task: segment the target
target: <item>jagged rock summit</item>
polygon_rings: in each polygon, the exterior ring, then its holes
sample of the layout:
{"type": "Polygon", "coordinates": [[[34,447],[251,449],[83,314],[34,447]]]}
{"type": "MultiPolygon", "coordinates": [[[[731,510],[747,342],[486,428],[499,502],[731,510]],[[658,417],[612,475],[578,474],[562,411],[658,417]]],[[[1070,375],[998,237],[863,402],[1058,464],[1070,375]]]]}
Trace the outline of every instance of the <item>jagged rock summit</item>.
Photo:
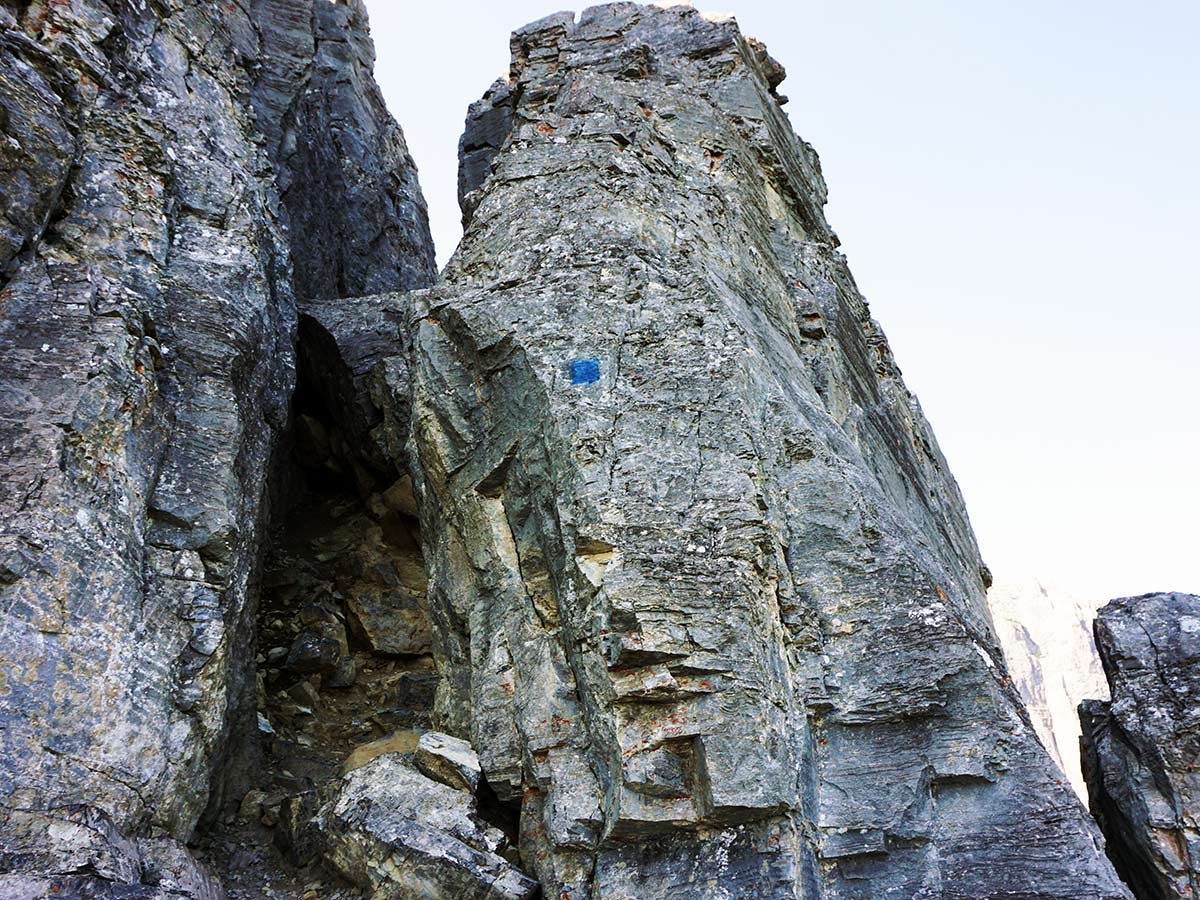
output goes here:
{"type": "Polygon", "coordinates": [[[1129,898],[1104,854],[1100,835],[1040,744],[1001,656],[984,597],[988,581],[959,492],[826,223],[820,163],[783,115],[782,68],[730,18],[622,2],[543,19],[514,33],[512,70],[471,109],[462,143],[463,243],[436,287],[423,205],[401,135],[378,99],[361,1],[289,0],[232,3],[0,0],[3,206],[0,300],[0,653],[0,894],[213,898],[221,892],[183,845],[230,844],[230,897],[304,896],[323,862],[329,897],[553,897],[559,900],[1129,898]],[[277,864],[254,840],[282,848],[287,889],[246,887],[245,870],[277,864]]]}
{"type": "Polygon", "coordinates": [[[1100,610],[1095,622],[1095,637],[1111,692],[1111,702],[1091,700],[1081,705],[1083,759],[1092,810],[1107,836],[1109,852],[1119,872],[1140,900],[1178,900],[1200,896],[1200,597],[1175,592],[1116,599],[1100,610]]]}
{"type": "Polygon", "coordinates": [[[853,282],[822,212],[826,191],[815,152],[792,132],[777,91],[784,70],[730,18],[621,2],[543,19],[514,33],[509,77],[493,86],[467,119],[460,186],[468,232],[435,291],[411,295],[412,440],[441,682],[435,713],[445,730],[470,737],[490,787],[521,809],[522,855],[550,896],[578,898],[807,897],[844,898],[1125,897],[1094,826],[1037,739],[999,653],[984,594],[988,578],[947,463],[853,282]]]}

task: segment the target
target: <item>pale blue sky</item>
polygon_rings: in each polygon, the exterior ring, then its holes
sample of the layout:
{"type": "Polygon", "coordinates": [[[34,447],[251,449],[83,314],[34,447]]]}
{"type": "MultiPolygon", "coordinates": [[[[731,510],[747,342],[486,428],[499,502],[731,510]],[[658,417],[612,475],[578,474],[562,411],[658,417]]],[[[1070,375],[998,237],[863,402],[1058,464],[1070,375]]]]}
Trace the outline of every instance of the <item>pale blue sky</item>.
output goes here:
{"type": "MultiPolygon", "coordinates": [[[[745,34],[761,38],[790,74],[782,86],[794,128],[819,151],[831,193],[827,212],[862,290],[889,337],[910,388],[918,394],[960,483],[986,559],[1001,580],[1037,577],[1094,600],[1153,590],[1200,590],[1200,164],[1200,4],[1193,2],[938,2],[717,0],[699,8],[736,14],[745,34]]],[[[379,57],[378,78],[417,160],[442,263],[460,238],[455,192],[456,147],[466,109],[507,68],[509,31],[562,7],[552,2],[463,0],[430,4],[368,0],[379,57]]]]}

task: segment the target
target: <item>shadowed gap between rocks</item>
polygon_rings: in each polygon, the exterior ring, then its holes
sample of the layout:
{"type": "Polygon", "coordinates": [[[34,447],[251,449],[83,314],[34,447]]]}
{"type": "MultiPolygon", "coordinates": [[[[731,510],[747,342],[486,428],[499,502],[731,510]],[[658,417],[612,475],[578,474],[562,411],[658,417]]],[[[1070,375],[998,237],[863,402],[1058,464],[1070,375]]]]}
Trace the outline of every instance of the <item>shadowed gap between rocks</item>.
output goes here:
{"type": "Polygon", "coordinates": [[[226,789],[227,808],[217,812],[202,839],[206,856],[233,897],[298,897],[308,890],[339,890],[321,864],[321,841],[307,827],[328,786],[344,772],[386,752],[412,752],[421,733],[427,730],[437,679],[430,654],[430,627],[425,605],[426,578],[411,480],[378,453],[364,452],[343,407],[340,416],[331,411],[348,376],[322,332],[310,322],[301,329],[298,378],[289,432],[275,476],[269,544],[264,557],[254,639],[257,668],[257,734],[238,734],[234,739],[251,745],[231,755],[261,760],[246,782],[226,789]]]}

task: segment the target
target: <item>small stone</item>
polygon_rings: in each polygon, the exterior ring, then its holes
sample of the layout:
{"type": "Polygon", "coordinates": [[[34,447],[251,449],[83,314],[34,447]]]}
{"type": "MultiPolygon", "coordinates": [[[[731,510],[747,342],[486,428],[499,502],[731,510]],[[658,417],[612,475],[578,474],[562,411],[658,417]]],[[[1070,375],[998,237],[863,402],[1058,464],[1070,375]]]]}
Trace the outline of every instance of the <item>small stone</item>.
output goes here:
{"type": "Polygon", "coordinates": [[[351,657],[345,657],[338,665],[337,669],[324,680],[324,685],[330,688],[337,689],[349,688],[356,683],[358,676],[358,663],[351,657]]]}
{"type": "Polygon", "coordinates": [[[420,584],[420,592],[399,587],[391,591],[380,593],[364,592],[348,598],[345,604],[348,622],[356,638],[376,653],[386,655],[411,655],[428,653],[431,643],[430,623],[423,599],[424,585],[420,584]]]}
{"type": "Polygon", "coordinates": [[[405,475],[383,492],[382,497],[383,501],[390,509],[415,518],[419,514],[411,476],[405,475]]]}
{"type": "Polygon", "coordinates": [[[414,755],[414,763],[424,775],[447,786],[473,793],[477,787],[482,773],[478,757],[468,742],[439,732],[427,732],[420,737],[414,755]]]}
{"type": "Polygon", "coordinates": [[[268,666],[277,667],[281,665],[287,657],[289,652],[287,647],[278,646],[270,649],[266,654],[265,661],[268,666]]]}
{"type": "Polygon", "coordinates": [[[285,693],[302,708],[307,707],[314,709],[320,705],[320,696],[310,681],[305,680],[297,683],[288,688],[285,693]]]}
{"type": "Polygon", "coordinates": [[[340,657],[340,648],[337,641],[310,631],[304,631],[296,638],[288,653],[285,668],[297,674],[309,674],[321,672],[331,672],[336,670],[340,657]]]}
{"type": "Polygon", "coordinates": [[[239,816],[244,819],[248,820],[261,818],[264,803],[267,799],[267,794],[261,790],[253,789],[246,793],[239,807],[239,816]]]}

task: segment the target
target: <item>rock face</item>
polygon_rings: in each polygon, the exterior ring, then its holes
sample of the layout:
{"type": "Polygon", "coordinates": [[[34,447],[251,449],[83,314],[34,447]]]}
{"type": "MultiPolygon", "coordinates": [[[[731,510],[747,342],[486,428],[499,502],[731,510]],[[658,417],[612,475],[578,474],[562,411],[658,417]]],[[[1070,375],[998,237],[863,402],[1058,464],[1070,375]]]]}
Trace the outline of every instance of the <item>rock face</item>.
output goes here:
{"type": "MultiPolygon", "coordinates": [[[[113,836],[154,833],[186,839],[254,748],[253,620],[258,562],[269,515],[268,484],[289,419],[297,334],[296,300],[421,286],[433,280],[432,249],[412,165],[370,79],[371,51],[360,3],[296,0],[247,3],[3,0],[0,7],[0,598],[5,614],[0,636],[0,871],[46,876],[76,872],[74,856],[52,852],[63,809],[104,820],[113,836]]],[[[96,877],[151,884],[152,871],[135,855],[112,871],[87,864],[96,877]]]]}
{"type": "Polygon", "coordinates": [[[1108,838],[1108,851],[1120,874],[1140,900],[1178,900],[1200,896],[1200,596],[1172,593],[1113,600],[1097,614],[1094,633],[1111,691],[1112,702],[1088,701],[1081,706],[1083,760],[1092,810],[1108,838]]]}
{"type": "Polygon", "coordinates": [[[364,0],[251,0],[251,8],[261,41],[260,68],[253,90],[255,116],[277,168],[276,182],[288,221],[297,300],[358,297],[425,286],[436,276],[434,252],[416,171],[400,129],[388,112],[373,75],[375,52],[368,29],[364,0]]]}
{"type": "Polygon", "coordinates": [[[197,836],[204,859],[262,866],[277,845],[295,865],[283,877],[227,880],[231,896],[309,896],[306,878],[322,861],[356,886],[321,886],[325,896],[553,898],[557,900],[1127,898],[1086,815],[1039,742],[1005,667],[986,606],[987,574],[946,462],[835,246],[817,157],[782,114],[782,68],[729,19],[622,3],[547,18],[514,34],[512,72],[470,110],[459,188],[469,232],[438,288],[414,167],[370,77],[373,56],[361,1],[0,0],[0,604],[0,895],[220,899],[221,890],[181,844],[197,836]]]}
{"type": "Polygon", "coordinates": [[[1086,802],[1087,793],[1080,762],[1080,732],[1078,705],[1086,698],[1107,698],[1108,691],[1090,626],[1097,606],[1061,590],[1035,581],[1027,583],[998,583],[988,590],[988,602],[1010,674],[1029,713],[1037,734],[1078,795],[1086,802]]]}
{"type": "Polygon", "coordinates": [[[957,489],[932,434],[856,288],[821,212],[826,192],[815,153],[792,132],[776,90],[784,70],[726,18],[620,3],[546,19],[515,32],[511,74],[470,111],[460,188],[469,229],[437,290],[411,295],[412,446],[440,674],[436,725],[471,741],[499,801],[521,806],[522,857],[552,898],[596,898],[1112,898],[1128,896],[1102,852],[1100,835],[1038,740],[1006,671],[986,607],[984,569],[957,489]]]}

